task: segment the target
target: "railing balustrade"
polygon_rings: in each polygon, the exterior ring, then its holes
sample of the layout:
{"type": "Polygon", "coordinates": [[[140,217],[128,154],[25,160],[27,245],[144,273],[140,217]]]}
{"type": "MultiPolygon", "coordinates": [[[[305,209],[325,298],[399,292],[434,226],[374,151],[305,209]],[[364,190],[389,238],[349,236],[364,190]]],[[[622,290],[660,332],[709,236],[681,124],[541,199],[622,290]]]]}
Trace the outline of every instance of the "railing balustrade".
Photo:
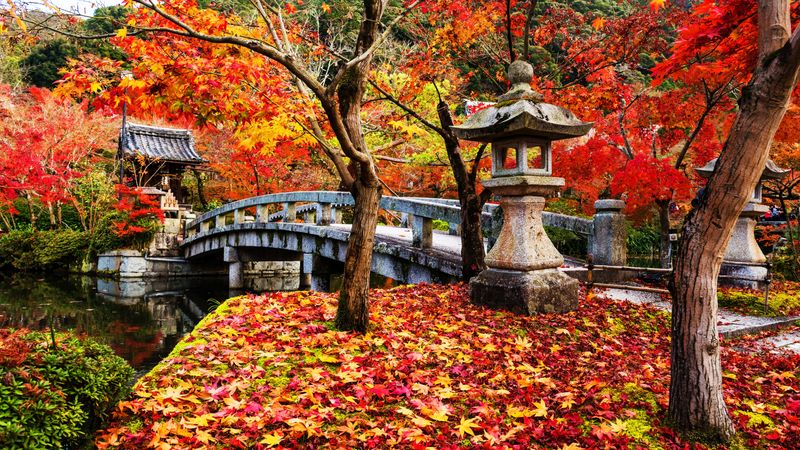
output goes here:
{"type": "MultiPolygon", "coordinates": [[[[245,199],[230,203],[202,215],[187,225],[187,236],[189,241],[199,234],[209,233],[226,228],[229,216],[235,227],[248,223],[262,224],[270,222],[296,223],[298,219],[322,226],[342,223],[342,209],[355,205],[351,193],[328,191],[307,191],[271,194],[245,199]],[[280,205],[280,211],[269,214],[272,205],[280,205]],[[255,217],[247,215],[246,210],[255,210],[255,217]]],[[[380,202],[380,209],[400,213],[402,227],[410,227],[412,232],[412,245],[417,248],[431,248],[433,239],[433,221],[438,220],[448,223],[449,234],[457,234],[461,223],[459,200],[384,196],[380,202]]],[[[601,231],[608,235],[606,222],[598,222],[599,215],[589,219],[548,212],[543,212],[544,225],[568,230],[588,238],[588,253],[592,253],[602,262],[624,263],[625,255],[614,255],[615,250],[600,249],[595,241],[601,231]]],[[[489,244],[493,244],[493,230],[499,231],[496,211],[497,205],[486,204],[481,217],[482,226],[489,238],[489,244]]],[[[621,207],[611,212],[621,214],[621,207]]],[[[608,238],[602,235],[603,243],[608,238]]]]}

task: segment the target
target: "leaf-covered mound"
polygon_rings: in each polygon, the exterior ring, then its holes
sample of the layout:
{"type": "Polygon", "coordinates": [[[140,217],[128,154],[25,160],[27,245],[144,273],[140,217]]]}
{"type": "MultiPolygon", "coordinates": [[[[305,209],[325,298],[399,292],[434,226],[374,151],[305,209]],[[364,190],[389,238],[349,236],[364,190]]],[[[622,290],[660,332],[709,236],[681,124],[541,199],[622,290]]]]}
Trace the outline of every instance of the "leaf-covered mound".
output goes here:
{"type": "MultiPolygon", "coordinates": [[[[130,448],[322,448],[465,448],[670,448],[683,445],[662,423],[668,397],[669,347],[669,321],[666,314],[652,308],[591,297],[582,299],[580,310],[564,315],[517,316],[470,305],[466,286],[419,285],[372,291],[372,332],[365,336],[331,330],[337,296],[310,292],[279,293],[230,299],[210,317],[165,361],[137,385],[132,400],[122,403],[112,425],[97,438],[98,446],[130,448]]],[[[726,396],[746,446],[783,447],[800,441],[797,418],[800,407],[797,376],[799,357],[739,353],[725,346],[726,396]]]]}

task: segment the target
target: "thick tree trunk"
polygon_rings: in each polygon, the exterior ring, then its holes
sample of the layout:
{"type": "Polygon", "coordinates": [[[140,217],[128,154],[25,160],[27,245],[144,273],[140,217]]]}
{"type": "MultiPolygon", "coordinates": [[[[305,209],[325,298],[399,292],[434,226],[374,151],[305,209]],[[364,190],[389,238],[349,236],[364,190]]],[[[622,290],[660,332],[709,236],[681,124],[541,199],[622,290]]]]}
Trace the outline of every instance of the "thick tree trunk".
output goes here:
{"type": "Polygon", "coordinates": [[[660,238],[659,252],[660,268],[670,268],[672,265],[671,243],[669,235],[670,228],[669,211],[669,201],[658,201],[656,202],[659,214],[660,238]]]}
{"type": "Polygon", "coordinates": [[[352,192],[355,198],[354,216],[344,268],[344,279],[337,310],[336,326],[339,330],[348,331],[352,330],[365,334],[369,325],[369,309],[368,294],[372,255],[375,239],[375,231],[377,223],[377,216],[381,195],[381,187],[377,180],[369,185],[363,184],[359,178],[354,184],[352,192]]]}
{"type": "MultiPolygon", "coordinates": [[[[790,42],[777,49],[767,47],[761,52],[771,53],[762,59],[750,84],[743,90],[739,112],[717,164],[715,174],[711,177],[697,208],[685,222],[682,243],[679,250],[672,285],[673,295],[671,373],[670,397],[668,415],[673,426],[679,431],[703,435],[707,438],[728,441],[735,432],[723,401],[720,350],[718,338],[716,288],[723,255],[740,212],[750,198],[767,159],[772,139],[785,113],[792,90],[796,86],[800,56],[800,35],[796,31],[790,42]]],[[[758,13],[773,17],[781,16],[772,10],[788,10],[788,1],[761,0],[758,13]]],[[[760,20],[760,44],[775,37],[776,28],[787,24],[760,20]]]]}
{"type": "MultiPolygon", "coordinates": [[[[443,101],[436,106],[442,130],[450,135],[442,135],[452,171],[456,182],[460,205],[461,235],[462,280],[467,281],[486,269],[485,258],[485,251],[481,226],[482,201],[476,191],[476,180],[470,176],[460,151],[459,140],[450,132],[453,122],[448,105],[443,101]]],[[[478,160],[473,164],[479,164],[478,160]]]]}

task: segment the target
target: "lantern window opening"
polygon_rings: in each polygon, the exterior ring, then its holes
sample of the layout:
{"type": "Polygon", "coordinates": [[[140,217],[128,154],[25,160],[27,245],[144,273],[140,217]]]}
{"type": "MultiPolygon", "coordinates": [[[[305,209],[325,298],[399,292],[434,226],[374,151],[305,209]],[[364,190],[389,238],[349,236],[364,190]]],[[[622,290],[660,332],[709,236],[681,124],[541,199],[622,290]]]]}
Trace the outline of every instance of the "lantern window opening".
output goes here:
{"type": "Polygon", "coordinates": [[[551,154],[550,141],[526,137],[519,137],[515,139],[509,139],[492,143],[492,153],[493,163],[492,170],[493,176],[538,175],[552,175],[551,154]]]}

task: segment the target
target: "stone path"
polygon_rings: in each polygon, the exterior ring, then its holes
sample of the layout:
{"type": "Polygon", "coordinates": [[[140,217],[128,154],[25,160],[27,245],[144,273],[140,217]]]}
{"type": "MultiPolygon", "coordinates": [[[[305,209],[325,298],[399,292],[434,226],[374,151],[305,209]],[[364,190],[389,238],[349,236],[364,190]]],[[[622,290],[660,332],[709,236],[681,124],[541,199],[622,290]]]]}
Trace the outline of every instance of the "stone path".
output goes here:
{"type": "MultiPolygon", "coordinates": [[[[778,328],[792,324],[798,321],[800,317],[763,317],[742,315],[728,310],[720,309],[718,315],[718,328],[721,335],[726,338],[731,338],[778,328]]],[[[611,299],[642,304],[649,304],[665,311],[671,311],[671,302],[663,301],[660,294],[636,291],[618,288],[609,288],[607,289],[595,289],[600,293],[611,299]]],[[[800,353],[800,332],[786,332],[765,338],[761,342],[765,348],[772,348],[800,353]]]]}

